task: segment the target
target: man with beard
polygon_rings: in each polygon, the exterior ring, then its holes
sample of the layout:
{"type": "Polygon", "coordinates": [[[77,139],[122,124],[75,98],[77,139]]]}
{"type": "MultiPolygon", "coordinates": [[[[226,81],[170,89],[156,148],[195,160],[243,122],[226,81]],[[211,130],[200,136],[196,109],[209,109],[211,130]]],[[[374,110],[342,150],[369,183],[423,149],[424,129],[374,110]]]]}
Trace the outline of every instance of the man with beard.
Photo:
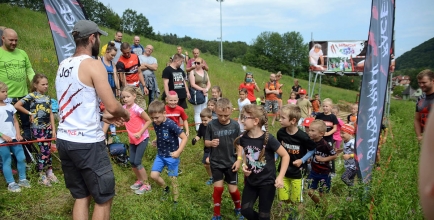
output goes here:
{"type": "Polygon", "coordinates": [[[163,71],[162,75],[164,86],[164,91],[165,93],[162,98],[165,99],[166,95],[170,91],[174,90],[178,95],[178,105],[185,109],[187,108],[187,103],[185,98],[190,99],[190,94],[185,80],[186,76],[185,72],[180,68],[185,59],[182,55],[177,53],[173,57],[173,61],[163,71]]]}
{"type": "Polygon", "coordinates": [[[414,121],[415,130],[419,143],[422,139],[422,134],[424,130],[432,105],[434,102],[434,73],[431,69],[426,69],[422,71],[417,75],[418,84],[421,89],[423,93],[418,99],[416,105],[416,111],[414,121]]]}
{"type": "Polygon", "coordinates": [[[122,54],[118,61],[116,65],[117,71],[120,75],[121,83],[122,81],[123,86],[131,86],[135,88],[138,95],[136,98],[137,103],[141,108],[146,109],[146,102],[143,96],[143,94],[147,95],[149,92],[147,88],[143,86],[143,91],[139,88],[140,84],[142,85],[146,85],[143,74],[139,73],[139,69],[141,66],[140,60],[136,54],[132,54],[130,44],[124,41],[121,46],[121,50],[122,54]]]}
{"type": "Polygon", "coordinates": [[[91,58],[99,54],[100,35],[108,36],[106,32],[100,30],[94,22],[86,20],[80,20],[74,25],[72,33],[76,46],[75,52],[73,56],[64,60],[59,66],[55,82],[57,95],[61,108],[59,124],[57,134],[57,146],[62,165],[65,183],[75,201],[73,209],[73,219],[88,219],[88,215],[91,197],[95,200],[95,204],[92,219],[109,219],[112,201],[115,194],[115,182],[114,175],[104,140],[105,138],[101,125],[101,120],[110,124],[120,125],[129,120],[129,112],[122,107],[112,94],[105,68],[101,61],[91,58]],[[100,115],[99,103],[101,99],[106,111],[100,115]]]}
{"type": "MultiPolygon", "coordinates": [[[[3,30],[2,38],[3,44],[0,50],[0,81],[5,82],[9,89],[7,102],[13,105],[28,93],[26,76],[31,82],[35,74],[29,59],[25,51],[17,48],[18,38],[17,33],[13,29],[7,28],[3,30]]],[[[31,139],[29,115],[18,111],[18,117],[21,127],[24,132],[23,137],[28,140],[31,139]]],[[[25,104],[24,108],[29,109],[29,104],[25,104]]]]}

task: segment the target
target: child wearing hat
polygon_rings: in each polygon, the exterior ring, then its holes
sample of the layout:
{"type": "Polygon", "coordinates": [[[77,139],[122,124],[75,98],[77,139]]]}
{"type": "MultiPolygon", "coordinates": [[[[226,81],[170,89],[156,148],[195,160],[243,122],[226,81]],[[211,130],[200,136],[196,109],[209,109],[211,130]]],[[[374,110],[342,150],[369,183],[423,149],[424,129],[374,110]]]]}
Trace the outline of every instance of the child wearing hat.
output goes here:
{"type": "Polygon", "coordinates": [[[344,124],[341,128],[341,136],[344,143],[343,153],[344,164],[345,170],[341,177],[342,181],[348,186],[353,186],[354,182],[354,179],[356,175],[356,166],[354,156],[354,148],[355,140],[354,138],[355,130],[353,126],[349,124],[344,124]]]}
{"type": "Polygon", "coordinates": [[[299,106],[299,107],[301,111],[301,117],[298,123],[299,128],[301,128],[301,130],[304,130],[303,126],[302,128],[301,126],[304,119],[310,117],[311,113],[312,104],[311,103],[306,97],[307,92],[306,91],[305,89],[300,89],[299,92],[300,97],[297,101],[296,105],[299,106]]]}

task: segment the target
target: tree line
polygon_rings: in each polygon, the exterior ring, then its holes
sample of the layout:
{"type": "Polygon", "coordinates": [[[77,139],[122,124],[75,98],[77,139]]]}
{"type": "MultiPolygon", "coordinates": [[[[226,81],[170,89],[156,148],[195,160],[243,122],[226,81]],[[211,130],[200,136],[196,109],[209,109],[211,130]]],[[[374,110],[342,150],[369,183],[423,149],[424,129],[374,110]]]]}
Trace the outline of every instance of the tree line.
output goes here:
{"type": "MultiPolygon", "coordinates": [[[[297,78],[308,79],[308,55],[309,49],[303,38],[299,32],[292,31],[281,34],[274,32],[263,32],[254,39],[251,45],[241,41],[233,42],[223,41],[223,59],[262,69],[274,73],[280,71],[284,74],[289,75],[293,75],[297,78]]],[[[181,37],[174,33],[155,33],[146,16],[131,9],[126,9],[121,16],[120,16],[110,8],[97,0],[80,0],[83,6],[88,19],[93,21],[102,26],[132,35],[139,35],[151,39],[174,45],[180,45],[186,48],[199,48],[202,53],[208,53],[216,56],[220,55],[220,41],[209,41],[193,38],[186,36],[181,37]]],[[[353,90],[358,90],[360,83],[360,77],[341,77],[323,76],[322,83],[353,90]]],[[[42,0],[0,0],[0,3],[8,3],[20,7],[28,8],[35,11],[45,12],[45,8],[42,0]]]]}

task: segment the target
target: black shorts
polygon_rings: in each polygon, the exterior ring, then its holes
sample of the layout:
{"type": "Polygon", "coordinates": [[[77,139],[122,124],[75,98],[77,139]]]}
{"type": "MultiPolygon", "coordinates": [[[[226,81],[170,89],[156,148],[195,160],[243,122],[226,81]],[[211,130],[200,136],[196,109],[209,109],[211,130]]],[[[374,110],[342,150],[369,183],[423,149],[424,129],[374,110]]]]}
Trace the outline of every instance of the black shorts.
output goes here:
{"type": "Polygon", "coordinates": [[[202,160],[203,165],[204,164],[208,164],[210,163],[206,163],[206,158],[209,158],[209,154],[211,153],[207,152],[204,152],[202,160]]]}
{"type": "Polygon", "coordinates": [[[108,154],[106,145],[103,141],[95,143],[78,143],[57,139],[56,144],[61,162],[66,186],[70,191],[71,195],[76,199],[79,199],[87,197],[91,195],[97,204],[103,204],[115,196],[115,180],[114,175],[108,154]]]}
{"type": "Polygon", "coordinates": [[[238,173],[232,171],[232,167],[226,168],[213,168],[211,165],[211,170],[212,174],[213,182],[217,182],[218,181],[223,180],[228,184],[233,185],[237,185],[238,181],[238,173]]]}
{"type": "Polygon", "coordinates": [[[178,105],[182,107],[183,109],[187,109],[188,108],[186,98],[179,98],[178,103],[178,105]]]}

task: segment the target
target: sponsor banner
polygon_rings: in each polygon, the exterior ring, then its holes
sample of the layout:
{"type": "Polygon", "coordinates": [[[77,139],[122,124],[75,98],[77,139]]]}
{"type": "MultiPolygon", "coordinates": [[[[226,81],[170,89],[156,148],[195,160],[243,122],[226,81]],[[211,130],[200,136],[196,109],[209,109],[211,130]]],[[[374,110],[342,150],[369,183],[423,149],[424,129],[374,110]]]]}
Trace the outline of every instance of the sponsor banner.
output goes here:
{"type": "Polygon", "coordinates": [[[387,87],[388,77],[392,48],[392,44],[394,20],[394,13],[395,7],[394,0],[373,0],[372,5],[371,18],[367,49],[362,82],[362,87],[360,93],[359,109],[357,122],[356,143],[356,161],[360,178],[366,183],[370,180],[372,171],[375,161],[384,109],[387,87]]]}
{"type": "Polygon", "coordinates": [[[365,46],[365,41],[349,41],[345,42],[328,42],[328,51],[327,56],[330,58],[352,57],[358,56],[363,50],[365,46]]]}
{"type": "Polygon", "coordinates": [[[44,0],[44,3],[48,19],[54,42],[59,63],[65,59],[73,55],[75,48],[75,44],[73,38],[71,34],[74,25],[77,21],[87,19],[82,5],[79,0],[44,0]]]}

